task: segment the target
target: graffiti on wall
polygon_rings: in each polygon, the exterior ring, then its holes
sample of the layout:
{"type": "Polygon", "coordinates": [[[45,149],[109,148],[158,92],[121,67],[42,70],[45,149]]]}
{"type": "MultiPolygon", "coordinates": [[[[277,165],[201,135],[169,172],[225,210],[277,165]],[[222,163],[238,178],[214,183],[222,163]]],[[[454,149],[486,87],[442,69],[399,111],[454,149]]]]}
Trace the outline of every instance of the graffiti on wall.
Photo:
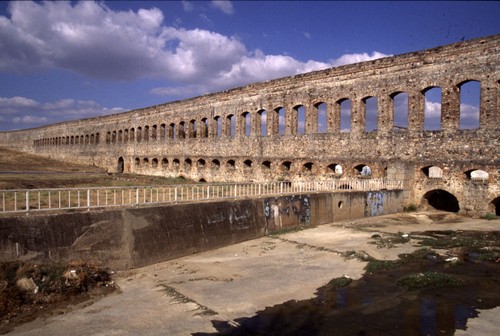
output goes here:
{"type": "Polygon", "coordinates": [[[268,229],[273,230],[277,230],[289,227],[309,225],[310,223],[310,197],[307,195],[302,195],[300,196],[285,196],[266,199],[264,201],[264,211],[268,229]]]}
{"type": "Polygon", "coordinates": [[[368,192],[366,200],[366,205],[367,215],[372,216],[384,215],[384,207],[385,195],[381,192],[368,192]]]}

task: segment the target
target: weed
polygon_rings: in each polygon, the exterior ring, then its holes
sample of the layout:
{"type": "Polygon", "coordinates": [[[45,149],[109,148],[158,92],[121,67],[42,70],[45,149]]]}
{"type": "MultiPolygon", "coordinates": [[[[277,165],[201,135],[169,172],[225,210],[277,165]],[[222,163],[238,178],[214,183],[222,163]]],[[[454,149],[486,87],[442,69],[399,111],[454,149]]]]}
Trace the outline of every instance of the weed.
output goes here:
{"type": "Polygon", "coordinates": [[[342,276],[342,277],[335,278],[331,280],[328,284],[330,286],[337,287],[335,288],[345,287],[349,285],[352,281],[352,279],[346,276],[342,276]]]}
{"type": "Polygon", "coordinates": [[[372,260],[366,265],[365,269],[366,271],[371,272],[382,270],[386,270],[398,268],[400,266],[400,262],[396,260],[397,261],[387,260],[372,260]]]}
{"type": "Polygon", "coordinates": [[[460,280],[446,274],[437,272],[424,272],[426,273],[411,274],[398,280],[398,284],[406,287],[410,289],[418,289],[436,287],[455,287],[462,286],[464,283],[460,280]]]}
{"type": "Polygon", "coordinates": [[[410,205],[404,207],[403,210],[405,212],[413,212],[417,210],[417,206],[413,203],[408,204],[410,205]]]}
{"type": "Polygon", "coordinates": [[[483,219],[489,220],[493,220],[499,218],[495,215],[497,214],[492,213],[488,213],[480,217],[483,219]]]}

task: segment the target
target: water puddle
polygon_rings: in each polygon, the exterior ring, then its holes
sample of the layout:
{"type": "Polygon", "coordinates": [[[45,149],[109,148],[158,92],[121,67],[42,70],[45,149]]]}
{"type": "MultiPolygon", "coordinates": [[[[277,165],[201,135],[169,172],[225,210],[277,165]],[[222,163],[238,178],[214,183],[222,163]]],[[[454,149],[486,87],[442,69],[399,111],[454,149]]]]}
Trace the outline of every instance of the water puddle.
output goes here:
{"type": "Polygon", "coordinates": [[[315,298],[301,301],[292,300],[281,304],[266,308],[252,317],[236,319],[230,323],[223,321],[212,321],[217,333],[196,333],[192,335],[395,335],[453,335],[456,329],[466,329],[467,320],[478,316],[477,309],[490,309],[500,305],[500,261],[498,232],[489,234],[471,232],[441,233],[435,232],[418,232],[419,236],[427,236],[431,239],[439,235],[439,249],[448,248],[451,254],[439,255],[427,247],[408,255],[402,255],[398,262],[373,264],[361,279],[343,285],[339,289],[339,281],[332,281],[325,286],[318,289],[315,298]],[[451,258],[452,252],[456,252],[455,257],[451,258]],[[460,245],[456,242],[462,243],[469,246],[460,245]]]}

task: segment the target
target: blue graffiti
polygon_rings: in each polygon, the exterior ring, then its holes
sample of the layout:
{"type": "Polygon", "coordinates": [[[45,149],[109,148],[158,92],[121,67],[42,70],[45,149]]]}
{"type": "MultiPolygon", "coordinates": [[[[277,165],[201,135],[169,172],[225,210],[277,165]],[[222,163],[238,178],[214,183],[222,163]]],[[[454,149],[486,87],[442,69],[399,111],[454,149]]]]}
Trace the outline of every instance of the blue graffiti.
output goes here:
{"type": "Polygon", "coordinates": [[[384,209],[385,195],[381,192],[369,192],[367,196],[367,208],[368,208],[370,212],[369,216],[375,216],[384,214],[384,209]]]}

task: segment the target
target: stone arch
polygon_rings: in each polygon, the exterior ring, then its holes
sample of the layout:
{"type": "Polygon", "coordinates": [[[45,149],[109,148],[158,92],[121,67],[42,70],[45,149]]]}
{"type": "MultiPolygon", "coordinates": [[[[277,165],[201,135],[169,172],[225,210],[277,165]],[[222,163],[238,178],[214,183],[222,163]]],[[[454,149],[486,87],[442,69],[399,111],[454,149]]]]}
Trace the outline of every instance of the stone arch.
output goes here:
{"type": "Polygon", "coordinates": [[[301,104],[300,104],[293,106],[292,113],[292,134],[304,134],[306,133],[306,129],[307,119],[305,106],[301,104]]]}
{"type": "Polygon", "coordinates": [[[203,183],[207,183],[206,179],[204,178],[200,178],[198,182],[203,183]]]}
{"type": "Polygon", "coordinates": [[[168,165],[169,163],[167,158],[163,158],[161,162],[161,166],[163,170],[167,170],[168,169],[168,165]]]}
{"type": "Polygon", "coordinates": [[[186,130],[185,126],[186,126],[184,121],[180,121],[178,127],[178,139],[185,139],[186,137],[186,130]]]}
{"type": "Polygon", "coordinates": [[[146,156],[144,159],[143,157],[143,165],[144,167],[148,167],[149,165],[149,160],[146,156]]]}
{"type": "Polygon", "coordinates": [[[236,165],[235,160],[229,159],[231,160],[228,160],[226,164],[226,168],[232,170],[232,169],[236,169],[236,165]]]}
{"type": "Polygon", "coordinates": [[[365,124],[364,131],[367,132],[378,131],[378,101],[377,97],[373,96],[367,96],[362,99],[362,105],[364,116],[365,124]]]}
{"type": "Polygon", "coordinates": [[[111,142],[111,131],[108,131],[106,134],[106,144],[110,144],[111,142]]]}
{"type": "Polygon", "coordinates": [[[233,138],[235,137],[236,129],[236,123],[234,114],[230,114],[226,116],[226,121],[225,126],[224,135],[228,137],[233,138]]]}
{"type": "Polygon", "coordinates": [[[266,160],[267,161],[263,161],[261,165],[261,167],[263,170],[267,170],[266,171],[271,169],[271,162],[266,160]]]}
{"type": "Polygon", "coordinates": [[[343,132],[350,132],[351,130],[352,101],[348,98],[342,98],[338,100],[337,99],[336,104],[338,104],[338,109],[340,112],[340,131],[343,132]]]}
{"type": "Polygon", "coordinates": [[[197,168],[200,170],[204,169],[206,165],[206,161],[203,159],[201,158],[197,160],[197,168]]]}
{"type": "Polygon", "coordinates": [[[197,136],[197,121],[194,119],[193,119],[189,121],[188,130],[188,138],[196,138],[197,136]]]}
{"type": "Polygon", "coordinates": [[[491,201],[489,207],[494,212],[496,216],[500,216],[500,197],[497,197],[491,201]]]}
{"type": "Polygon", "coordinates": [[[202,138],[206,138],[208,137],[209,129],[208,118],[203,118],[201,119],[200,132],[200,137],[202,138]]]}
{"type": "Polygon", "coordinates": [[[123,157],[119,157],[118,159],[117,166],[117,174],[118,172],[120,174],[124,172],[124,161],[123,157]]]}
{"type": "Polygon", "coordinates": [[[222,136],[222,118],[219,116],[215,116],[214,119],[214,126],[215,128],[213,133],[214,135],[214,137],[219,138],[222,136]]]}
{"type": "Polygon", "coordinates": [[[168,138],[172,140],[178,139],[177,138],[177,125],[175,123],[171,123],[168,128],[168,138]]]}
{"type": "Polygon", "coordinates": [[[291,161],[284,161],[282,162],[280,167],[282,172],[289,172],[291,171],[292,163],[291,161]]]}
{"type": "Polygon", "coordinates": [[[274,109],[275,116],[274,121],[272,127],[272,134],[277,134],[284,135],[286,131],[286,109],[281,106],[274,109]]]}
{"type": "Polygon", "coordinates": [[[153,158],[152,161],[152,168],[157,168],[158,166],[158,160],[157,158],[153,158]]]}
{"type": "Polygon", "coordinates": [[[124,143],[128,142],[129,134],[128,135],[129,131],[128,129],[124,129],[123,137],[123,141],[124,143]]]}
{"type": "Polygon", "coordinates": [[[211,162],[211,168],[215,170],[216,170],[220,169],[220,161],[216,159],[213,159],[211,162]]]}
{"type": "Polygon", "coordinates": [[[135,129],[133,128],[131,128],[129,134],[129,140],[130,142],[134,142],[135,140],[135,129]]]}
{"type": "Polygon", "coordinates": [[[430,206],[437,210],[441,210],[451,212],[458,212],[460,209],[459,203],[457,199],[454,195],[447,191],[442,189],[434,189],[424,194],[423,198],[427,203],[430,206]]]}
{"type": "Polygon", "coordinates": [[[192,160],[188,158],[184,160],[184,170],[187,172],[191,171],[192,167],[192,160]]]}
{"type": "Polygon", "coordinates": [[[141,161],[139,157],[136,157],[134,160],[135,167],[140,167],[140,165],[141,161]]]}
{"type": "Polygon", "coordinates": [[[149,142],[150,138],[150,128],[147,124],[145,127],[144,125],[144,133],[143,138],[144,142],[149,142]]]}
{"type": "Polygon", "coordinates": [[[478,169],[471,169],[469,170],[464,172],[465,175],[468,180],[482,181],[486,181],[489,179],[489,175],[486,171],[478,169]]]}
{"type": "Polygon", "coordinates": [[[315,121],[317,125],[316,129],[318,134],[319,133],[326,133],[329,131],[328,128],[327,104],[327,103],[321,101],[314,104],[316,119],[315,121]]]}
{"type": "Polygon", "coordinates": [[[250,137],[252,132],[251,121],[252,120],[251,113],[247,111],[245,111],[240,115],[239,128],[240,128],[239,135],[242,136],[250,137]]]}
{"type": "Polygon", "coordinates": [[[267,136],[268,132],[268,115],[266,110],[264,109],[262,109],[257,112],[259,125],[259,130],[258,134],[261,136],[267,136]]]}
{"type": "Polygon", "coordinates": [[[314,164],[313,162],[307,162],[302,165],[302,172],[311,172],[309,173],[313,172],[314,164]]]}
{"type": "Polygon", "coordinates": [[[343,168],[340,164],[334,163],[330,164],[329,164],[326,169],[326,172],[330,174],[334,174],[339,176],[343,174],[343,168]]]}
{"type": "Polygon", "coordinates": [[[479,128],[480,124],[480,97],[481,85],[480,81],[469,79],[459,83],[457,87],[459,91],[460,107],[460,117],[459,125],[460,129],[475,129],[479,128]]]}
{"type": "Polygon", "coordinates": [[[371,177],[372,173],[372,168],[365,164],[359,164],[355,166],[353,170],[355,174],[356,175],[364,177],[371,177]]]}
{"type": "Polygon", "coordinates": [[[180,166],[180,160],[176,158],[174,158],[172,162],[172,169],[177,172],[178,170],[179,172],[180,166]]]}
{"type": "Polygon", "coordinates": [[[139,143],[142,141],[142,126],[141,128],[140,126],[136,128],[136,142],[139,143]]]}
{"type": "Polygon", "coordinates": [[[392,120],[392,131],[406,131],[408,128],[409,113],[408,102],[408,93],[403,91],[396,91],[389,95],[390,99],[390,105],[392,120]]]}
{"type": "Polygon", "coordinates": [[[151,131],[151,135],[150,137],[152,141],[157,141],[158,137],[158,128],[156,124],[154,124],[153,126],[152,124],[151,131]]]}
{"type": "Polygon", "coordinates": [[[437,130],[441,130],[442,126],[442,91],[441,87],[437,86],[430,86],[421,91],[424,97],[424,130],[428,131],[437,130]]]}
{"type": "Polygon", "coordinates": [[[246,169],[251,169],[253,165],[253,164],[252,160],[247,160],[243,161],[243,168],[246,169]]]}
{"type": "MultiPolygon", "coordinates": [[[[123,141],[123,132],[124,131],[120,130],[118,132],[117,142],[122,143],[123,141]]],[[[91,142],[93,142],[93,133],[91,136],[91,142]]]]}
{"type": "Polygon", "coordinates": [[[166,132],[167,130],[165,122],[164,124],[163,122],[160,126],[159,136],[158,137],[160,142],[165,142],[167,137],[166,132]]]}
{"type": "Polygon", "coordinates": [[[427,177],[430,178],[439,179],[443,177],[443,171],[440,167],[436,166],[428,166],[421,168],[421,172],[427,177]]]}

